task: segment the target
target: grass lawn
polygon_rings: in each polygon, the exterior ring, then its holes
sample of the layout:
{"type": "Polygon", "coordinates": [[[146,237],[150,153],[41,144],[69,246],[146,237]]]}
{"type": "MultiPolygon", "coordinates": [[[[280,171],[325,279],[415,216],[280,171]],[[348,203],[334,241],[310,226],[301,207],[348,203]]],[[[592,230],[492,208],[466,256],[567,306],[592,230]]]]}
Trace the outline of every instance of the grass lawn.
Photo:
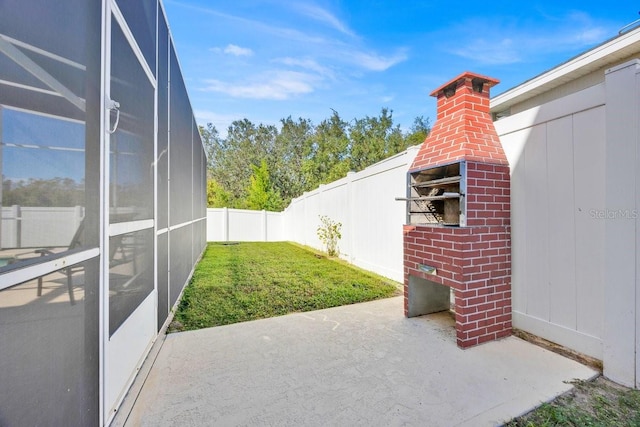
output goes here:
{"type": "Polygon", "coordinates": [[[613,427],[640,426],[640,391],[626,388],[600,377],[591,382],[581,381],[574,383],[575,389],[549,403],[545,403],[537,409],[522,417],[512,420],[504,426],[509,427],[591,426],[613,427]]]}
{"type": "Polygon", "coordinates": [[[190,284],[186,288],[169,331],[191,330],[277,316],[290,313],[314,310],[384,298],[400,294],[399,283],[353,267],[339,260],[331,259],[305,248],[289,243],[242,243],[235,244],[209,243],[203,258],[197,266],[190,284]]]}

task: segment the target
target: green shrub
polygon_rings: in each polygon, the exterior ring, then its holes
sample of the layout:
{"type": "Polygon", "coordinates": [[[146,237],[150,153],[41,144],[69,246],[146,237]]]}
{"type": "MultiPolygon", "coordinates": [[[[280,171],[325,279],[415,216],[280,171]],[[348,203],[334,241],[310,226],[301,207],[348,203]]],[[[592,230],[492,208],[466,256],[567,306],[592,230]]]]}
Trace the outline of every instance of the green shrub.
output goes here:
{"type": "Polygon", "coordinates": [[[338,244],[338,240],[341,239],[341,231],[342,223],[331,220],[328,216],[321,215],[320,217],[321,225],[317,229],[317,234],[319,238],[326,247],[326,251],[329,256],[337,256],[339,253],[338,244]]]}

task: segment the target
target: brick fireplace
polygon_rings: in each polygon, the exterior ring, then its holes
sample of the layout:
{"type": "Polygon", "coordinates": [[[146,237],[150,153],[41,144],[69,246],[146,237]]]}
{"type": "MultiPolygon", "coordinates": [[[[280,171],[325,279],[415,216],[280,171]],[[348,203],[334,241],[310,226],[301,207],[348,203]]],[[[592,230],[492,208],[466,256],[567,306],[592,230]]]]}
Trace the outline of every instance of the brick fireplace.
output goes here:
{"type": "Polygon", "coordinates": [[[437,98],[437,118],[430,134],[420,148],[408,173],[407,198],[407,223],[404,227],[404,308],[406,316],[412,317],[450,309],[452,300],[455,313],[457,343],[459,347],[465,348],[510,335],[512,331],[511,312],[510,178],[509,166],[489,113],[489,89],[499,81],[467,71],[430,93],[437,98]]]}

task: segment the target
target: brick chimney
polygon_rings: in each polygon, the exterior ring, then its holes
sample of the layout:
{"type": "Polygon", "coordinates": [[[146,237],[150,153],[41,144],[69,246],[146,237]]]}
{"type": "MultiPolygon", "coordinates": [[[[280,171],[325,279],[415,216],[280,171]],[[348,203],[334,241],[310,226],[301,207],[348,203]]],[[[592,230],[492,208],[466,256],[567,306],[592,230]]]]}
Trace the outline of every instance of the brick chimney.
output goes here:
{"type": "Polygon", "coordinates": [[[430,95],[437,98],[437,118],[429,136],[422,145],[410,169],[418,169],[439,164],[448,163],[458,160],[466,160],[496,164],[509,165],[490,116],[490,99],[489,92],[491,87],[499,83],[498,80],[469,72],[465,72],[452,80],[433,91],[430,95]]]}
{"type": "Polygon", "coordinates": [[[404,226],[405,315],[411,317],[450,309],[450,289],[454,292],[454,306],[458,345],[463,348],[510,335],[512,331],[511,312],[510,178],[509,166],[489,113],[489,91],[499,80],[473,73],[465,72],[432,92],[431,96],[437,97],[437,118],[430,134],[421,146],[408,174],[407,216],[409,224],[404,226]]]}

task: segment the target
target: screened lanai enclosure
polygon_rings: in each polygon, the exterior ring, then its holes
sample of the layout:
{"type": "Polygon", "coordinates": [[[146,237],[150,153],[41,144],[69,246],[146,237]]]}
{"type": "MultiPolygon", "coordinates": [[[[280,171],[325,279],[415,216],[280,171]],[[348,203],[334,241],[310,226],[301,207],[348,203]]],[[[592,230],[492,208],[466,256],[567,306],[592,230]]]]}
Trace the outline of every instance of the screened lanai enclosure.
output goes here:
{"type": "Polygon", "coordinates": [[[205,246],[205,189],[206,159],[163,8],[159,0],[1,0],[0,5],[0,237],[0,426],[46,425],[87,426],[108,424],[177,300],[205,246]]]}

